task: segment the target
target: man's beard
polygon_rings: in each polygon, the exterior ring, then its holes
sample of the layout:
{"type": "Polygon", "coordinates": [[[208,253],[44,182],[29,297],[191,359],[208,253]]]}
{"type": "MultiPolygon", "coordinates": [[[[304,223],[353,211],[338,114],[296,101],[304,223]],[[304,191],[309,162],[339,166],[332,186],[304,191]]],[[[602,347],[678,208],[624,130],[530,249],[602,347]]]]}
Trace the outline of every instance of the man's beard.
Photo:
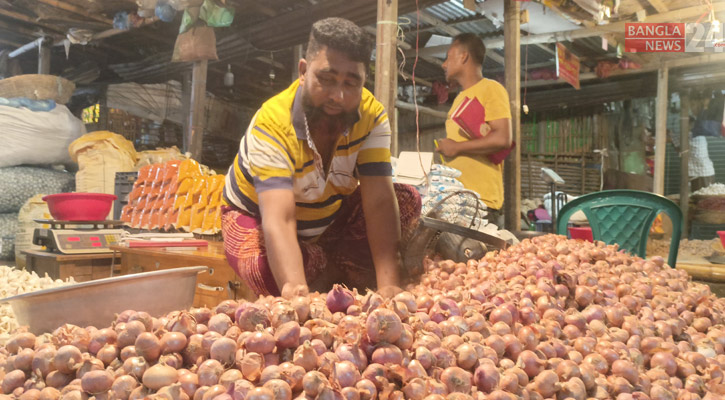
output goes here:
{"type": "Polygon", "coordinates": [[[356,123],[358,119],[357,110],[347,111],[343,111],[336,115],[331,115],[325,112],[322,106],[315,106],[303,92],[302,104],[307,120],[308,125],[311,130],[321,129],[333,134],[341,133],[350,128],[356,123]]]}

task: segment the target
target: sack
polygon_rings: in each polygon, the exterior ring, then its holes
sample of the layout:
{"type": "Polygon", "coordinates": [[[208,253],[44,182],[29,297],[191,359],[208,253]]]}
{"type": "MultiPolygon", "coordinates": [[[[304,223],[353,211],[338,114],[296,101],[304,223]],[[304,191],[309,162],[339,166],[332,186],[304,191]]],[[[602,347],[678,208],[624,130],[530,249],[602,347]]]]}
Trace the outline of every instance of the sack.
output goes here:
{"type": "Polygon", "coordinates": [[[7,106],[0,106],[0,124],[3,130],[2,134],[3,142],[0,148],[0,167],[7,167],[25,164],[33,165],[44,164],[70,163],[70,159],[67,149],[71,142],[85,133],[85,127],[82,121],[75,117],[64,105],[57,105],[53,110],[45,112],[41,111],[31,111],[25,108],[15,108],[7,106]]]}
{"type": "Polygon", "coordinates": [[[208,27],[230,27],[234,18],[235,12],[234,8],[221,5],[217,0],[205,0],[201,7],[199,18],[207,23],[208,27]]]}
{"type": "Polygon", "coordinates": [[[35,222],[36,219],[51,219],[47,203],[41,199],[45,194],[38,194],[30,199],[23,205],[18,214],[18,224],[15,237],[14,246],[16,266],[19,269],[25,269],[26,263],[26,258],[21,251],[30,250],[39,250],[43,247],[32,244],[33,235],[36,228],[49,228],[50,226],[35,222]]]}
{"type": "Polygon", "coordinates": [[[68,149],[74,161],[78,163],[79,169],[76,175],[76,191],[83,192],[115,194],[115,177],[117,172],[134,172],[137,154],[132,143],[120,135],[107,131],[96,131],[83,136],[72,143],[68,149]]]}
{"type": "Polygon", "coordinates": [[[14,250],[15,234],[18,223],[18,213],[4,213],[0,215],[0,260],[14,260],[15,254],[14,250]]]}
{"type": "MultiPolygon", "coordinates": [[[[52,194],[70,192],[74,191],[75,187],[75,179],[74,174],[52,169],[24,166],[16,167],[0,168],[0,213],[17,213],[28,199],[40,193],[47,194],[52,194]]],[[[0,235],[4,233],[0,230],[0,235]]]]}
{"type": "Polygon", "coordinates": [[[216,45],[216,37],[213,28],[205,26],[198,26],[190,29],[189,31],[179,34],[176,41],[171,62],[184,62],[208,60],[218,60],[216,45]]]}

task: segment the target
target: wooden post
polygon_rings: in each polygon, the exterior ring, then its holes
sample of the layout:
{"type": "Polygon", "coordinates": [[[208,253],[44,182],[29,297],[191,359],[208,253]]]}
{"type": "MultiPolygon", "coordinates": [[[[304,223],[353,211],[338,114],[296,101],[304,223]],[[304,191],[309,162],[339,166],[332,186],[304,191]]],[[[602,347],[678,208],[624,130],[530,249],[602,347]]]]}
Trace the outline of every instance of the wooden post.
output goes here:
{"type": "Polygon", "coordinates": [[[512,117],[511,122],[513,139],[517,145],[504,164],[504,192],[505,196],[504,207],[505,225],[508,230],[513,232],[520,230],[521,172],[521,145],[520,118],[521,108],[520,91],[521,69],[520,44],[520,2],[515,0],[504,0],[504,36],[505,84],[509,97],[512,117]]]}
{"type": "Polygon", "coordinates": [[[190,111],[188,115],[189,120],[185,137],[185,143],[189,143],[187,151],[191,153],[191,157],[195,160],[201,162],[202,153],[203,137],[205,126],[206,85],[208,64],[207,60],[199,61],[193,63],[192,73],[190,111]]]}
{"type": "Polygon", "coordinates": [[[681,172],[680,187],[680,206],[683,218],[682,229],[682,238],[687,238],[689,229],[688,215],[689,211],[689,169],[688,164],[690,155],[689,132],[689,93],[680,92],[681,116],[680,127],[681,131],[680,138],[680,168],[681,172]]]}
{"type": "Polygon", "coordinates": [[[656,102],[656,117],[655,144],[654,181],[654,193],[664,195],[665,162],[667,109],[669,101],[668,88],[668,67],[664,64],[658,71],[657,95],[656,102]]]}
{"type": "Polygon", "coordinates": [[[183,152],[188,152],[190,147],[190,135],[187,133],[190,132],[191,99],[192,77],[192,72],[189,68],[182,73],[182,89],[181,87],[182,114],[184,117],[182,120],[183,141],[182,146],[183,152]]]}
{"type": "Polygon", "coordinates": [[[44,40],[38,47],[39,51],[38,58],[38,74],[50,74],[51,60],[51,47],[52,43],[48,43],[44,40]]]}
{"type": "Polygon", "coordinates": [[[391,154],[396,157],[398,153],[398,138],[397,125],[395,119],[395,102],[397,98],[397,36],[398,0],[378,0],[377,15],[376,46],[375,79],[375,96],[383,105],[386,109],[392,133],[391,138],[391,154]]]}
{"type": "Polygon", "coordinates": [[[292,61],[292,81],[296,80],[299,76],[299,71],[298,66],[300,59],[304,58],[303,45],[300,44],[293,47],[292,56],[293,60],[292,61]]]}

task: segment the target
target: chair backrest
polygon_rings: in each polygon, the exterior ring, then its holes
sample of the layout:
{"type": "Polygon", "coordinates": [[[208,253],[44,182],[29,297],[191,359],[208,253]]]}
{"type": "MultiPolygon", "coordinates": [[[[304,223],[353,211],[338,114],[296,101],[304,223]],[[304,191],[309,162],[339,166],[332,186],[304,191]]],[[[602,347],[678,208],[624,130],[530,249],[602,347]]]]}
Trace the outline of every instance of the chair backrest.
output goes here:
{"type": "Polygon", "coordinates": [[[588,219],[595,240],[600,240],[608,244],[616,244],[631,253],[642,257],[646,257],[646,246],[650,228],[657,215],[664,211],[670,218],[673,225],[673,229],[668,260],[668,264],[674,268],[676,261],[682,226],[682,213],[679,207],[673,202],[665,197],[647,192],[631,190],[607,190],[584,195],[564,205],[560,211],[557,223],[557,233],[567,236],[567,224],[572,215],[577,211],[581,210],[588,219]]]}

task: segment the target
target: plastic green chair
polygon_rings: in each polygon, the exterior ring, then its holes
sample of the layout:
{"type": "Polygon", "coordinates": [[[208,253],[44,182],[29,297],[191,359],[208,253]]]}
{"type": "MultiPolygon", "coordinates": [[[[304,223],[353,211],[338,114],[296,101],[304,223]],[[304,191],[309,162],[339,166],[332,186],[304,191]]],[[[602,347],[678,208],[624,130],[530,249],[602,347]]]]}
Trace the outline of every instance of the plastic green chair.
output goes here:
{"type": "Polygon", "coordinates": [[[631,190],[609,190],[589,194],[581,196],[565,204],[560,210],[557,222],[557,233],[566,235],[568,222],[572,215],[579,210],[583,211],[589,222],[594,240],[600,240],[608,244],[616,244],[631,253],[642,257],[646,257],[646,246],[650,228],[656,216],[664,211],[672,221],[673,229],[668,260],[669,266],[674,267],[676,262],[682,226],[682,213],[679,207],[672,201],[662,196],[647,192],[631,190]]]}

